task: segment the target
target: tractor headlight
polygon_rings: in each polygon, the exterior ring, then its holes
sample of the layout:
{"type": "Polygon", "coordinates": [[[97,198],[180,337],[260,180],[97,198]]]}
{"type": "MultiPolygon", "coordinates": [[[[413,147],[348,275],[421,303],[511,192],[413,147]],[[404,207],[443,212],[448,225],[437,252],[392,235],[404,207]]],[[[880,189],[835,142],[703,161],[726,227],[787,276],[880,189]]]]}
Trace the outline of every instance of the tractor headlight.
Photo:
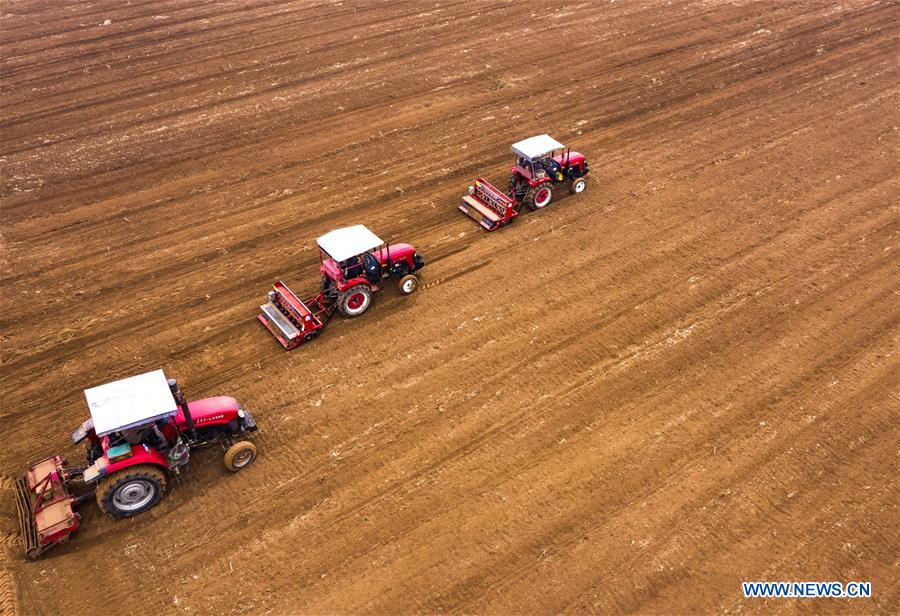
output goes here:
{"type": "Polygon", "coordinates": [[[255,431],[257,428],[256,424],[250,411],[239,407],[237,412],[239,426],[242,431],[255,431]]]}
{"type": "Polygon", "coordinates": [[[473,195],[475,193],[475,189],[474,186],[468,186],[468,193],[469,195],[473,195]]]}

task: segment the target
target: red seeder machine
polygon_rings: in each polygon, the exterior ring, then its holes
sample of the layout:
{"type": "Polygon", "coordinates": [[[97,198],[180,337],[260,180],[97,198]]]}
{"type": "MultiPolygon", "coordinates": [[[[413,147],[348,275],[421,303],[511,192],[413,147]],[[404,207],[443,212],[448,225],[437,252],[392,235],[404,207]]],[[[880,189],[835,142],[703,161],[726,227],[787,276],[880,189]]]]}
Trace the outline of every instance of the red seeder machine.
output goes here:
{"type": "Polygon", "coordinates": [[[517,158],[516,164],[512,167],[506,194],[479,177],[465,195],[459,209],[478,222],[487,230],[491,231],[510,223],[518,214],[523,204],[533,210],[544,208],[552,201],[555,192],[566,186],[571,193],[582,193],[586,187],[586,176],[589,170],[584,155],[570,150],[547,134],[532,137],[513,144],[512,149],[517,158]]]}
{"type": "Polygon", "coordinates": [[[362,224],[330,231],[317,240],[320,256],[321,288],[318,294],[303,302],[281,281],[276,281],[268,295],[269,302],[261,306],[258,319],[288,351],[315,338],[336,310],[346,317],[356,317],[365,312],[371,304],[374,293],[380,290],[380,284],[387,279],[398,279],[400,292],[408,296],[418,288],[418,279],[415,274],[425,263],[413,246],[403,243],[387,245],[362,224]]]}
{"type": "Polygon", "coordinates": [[[84,390],[91,416],[72,433],[73,444],[85,443],[87,464],[71,467],[61,455],[52,456],[31,466],[25,476],[15,480],[16,501],[27,556],[34,559],[53,545],[66,541],[79,526],[81,517],[74,508],[94,496],[101,510],[117,518],[130,517],[146,511],[158,504],[164,495],[167,482],[185,471],[192,449],[217,442],[224,448],[224,464],[229,471],[236,472],[251,464],[257,456],[253,442],[235,439],[258,429],[251,415],[230,396],[218,396],[187,403],[174,379],[167,380],[162,369],[84,390]]]}

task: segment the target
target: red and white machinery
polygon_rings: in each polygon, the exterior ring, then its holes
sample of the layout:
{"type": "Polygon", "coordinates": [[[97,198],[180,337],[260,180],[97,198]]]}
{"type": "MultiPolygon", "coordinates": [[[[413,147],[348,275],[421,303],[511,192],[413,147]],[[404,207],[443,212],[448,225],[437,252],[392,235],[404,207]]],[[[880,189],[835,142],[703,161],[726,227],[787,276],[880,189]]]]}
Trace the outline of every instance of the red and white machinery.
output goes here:
{"type": "Polygon", "coordinates": [[[57,454],[30,466],[25,476],[15,480],[17,509],[27,557],[35,558],[52,546],[65,541],[80,525],[81,517],[74,508],[94,496],[101,510],[116,518],[131,517],[155,507],[164,496],[167,482],[178,477],[187,467],[192,449],[217,442],[224,448],[224,464],[229,471],[236,472],[253,463],[257,452],[253,442],[235,439],[258,429],[251,415],[232,397],[220,396],[187,402],[174,379],[167,380],[162,369],[84,390],[91,416],[72,433],[73,444],[85,443],[86,465],[72,466],[57,454]]]}
{"type": "Polygon", "coordinates": [[[316,240],[319,250],[322,281],[319,293],[304,302],[281,281],[276,281],[268,295],[269,302],[261,306],[258,319],[288,351],[315,338],[336,310],[348,318],[359,316],[371,305],[374,293],[381,289],[381,283],[389,279],[398,279],[400,292],[408,296],[418,288],[418,278],[415,273],[425,265],[423,259],[410,244],[402,243],[387,245],[362,224],[330,231],[316,240]]]}
{"type": "Polygon", "coordinates": [[[478,222],[487,230],[491,231],[510,223],[519,213],[523,204],[534,211],[548,206],[557,192],[566,187],[570,193],[582,193],[586,187],[586,179],[589,169],[584,155],[569,149],[545,133],[513,144],[512,149],[517,158],[516,164],[512,167],[507,192],[501,191],[482,178],[478,178],[465,195],[459,209],[478,222]]]}

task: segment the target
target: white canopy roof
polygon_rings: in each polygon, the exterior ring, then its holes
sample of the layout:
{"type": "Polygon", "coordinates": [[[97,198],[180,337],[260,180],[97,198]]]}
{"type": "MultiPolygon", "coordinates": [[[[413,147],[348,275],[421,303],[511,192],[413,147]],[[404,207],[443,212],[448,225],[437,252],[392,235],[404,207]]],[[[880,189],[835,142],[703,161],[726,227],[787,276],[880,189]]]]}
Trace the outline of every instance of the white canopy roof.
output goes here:
{"type": "Polygon", "coordinates": [[[546,134],[541,134],[518,142],[512,145],[512,150],[517,156],[532,160],[538,158],[551,151],[558,149],[564,149],[565,146],[546,134]]]}
{"type": "Polygon", "coordinates": [[[102,436],[111,432],[141,425],[176,413],[177,404],[172,394],[162,369],[84,390],[97,436],[102,436]]]}
{"type": "Polygon", "coordinates": [[[318,238],[317,242],[318,246],[332,258],[338,261],[342,261],[365,252],[382,245],[383,241],[363,225],[353,226],[334,230],[318,238]]]}

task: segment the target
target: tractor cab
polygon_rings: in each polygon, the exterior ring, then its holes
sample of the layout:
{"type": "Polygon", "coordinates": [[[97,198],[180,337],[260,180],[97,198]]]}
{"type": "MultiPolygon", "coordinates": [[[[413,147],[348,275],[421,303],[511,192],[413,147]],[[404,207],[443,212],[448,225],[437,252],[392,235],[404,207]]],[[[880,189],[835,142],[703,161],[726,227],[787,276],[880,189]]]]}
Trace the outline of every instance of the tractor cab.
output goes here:
{"type": "Polygon", "coordinates": [[[381,281],[383,265],[379,259],[375,257],[374,250],[383,246],[384,242],[362,224],[339,229],[330,232],[317,239],[320,256],[322,274],[332,280],[339,289],[354,279],[363,278],[369,283],[374,285],[381,281]]]}
{"type": "Polygon", "coordinates": [[[88,442],[87,458],[92,464],[85,469],[85,480],[90,482],[108,475],[109,469],[135,456],[142,458],[149,456],[152,450],[156,463],[167,468],[171,466],[165,456],[180,438],[174,420],[178,408],[162,370],[152,372],[123,379],[85,390],[85,397],[92,417],[73,432],[74,445],[86,438],[88,442]]]}
{"type": "Polygon", "coordinates": [[[323,275],[333,283],[339,292],[355,284],[369,284],[375,291],[380,282],[388,278],[410,274],[421,268],[424,263],[411,245],[403,243],[391,245],[387,244],[362,224],[331,231],[317,239],[321,263],[320,269],[323,275]]]}
{"type": "Polygon", "coordinates": [[[532,187],[542,183],[551,182],[561,182],[567,179],[573,179],[584,174],[585,156],[577,152],[573,152],[547,134],[543,134],[529,138],[513,144],[512,151],[517,156],[517,161],[512,170],[513,179],[517,177],[526,182],[532,187]]]}
{"type": "Polygon", "coordinates": [[[512,149],[517,159],[512,171],[513,174],[525,180],[531,185],[548,181],[556,176],[557,171],[555,162],[552,157],[556,150],[564,151],[565,146],[547,135],[538,135],[513,144],[512,149]]]}

